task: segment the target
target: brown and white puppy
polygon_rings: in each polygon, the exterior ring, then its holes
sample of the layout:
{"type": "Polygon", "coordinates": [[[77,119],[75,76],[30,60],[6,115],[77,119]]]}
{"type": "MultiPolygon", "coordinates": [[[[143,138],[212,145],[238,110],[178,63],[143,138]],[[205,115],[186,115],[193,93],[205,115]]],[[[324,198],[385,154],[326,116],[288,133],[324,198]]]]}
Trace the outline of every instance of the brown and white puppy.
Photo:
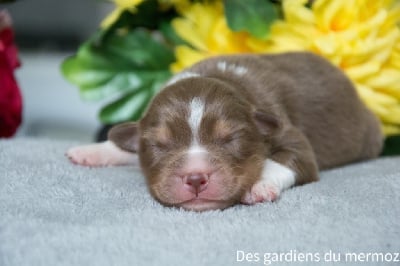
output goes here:
{"type": "Polygon", "coordinates": [[[318,169],[324,169],[378,156],[382,146],[382,137],[378,120],[362,103],[351,83],[342,72],[318,56],[308,53],[288,53],[277,55],[246,55],[215,57],[201,62],[173,77],[153,100],[143,118],[138,122],[118,125],[109,131],[109,141],[70,149],[67,154],[74,163],[93,166],[130,164],[135,160],[133,153],[137,153],[143,173],[146,177],[150,193],[162,204],[194,210],[222,209],[238,203],[250,204],[275,200],[286,188],[318,180],[318,169]]]}

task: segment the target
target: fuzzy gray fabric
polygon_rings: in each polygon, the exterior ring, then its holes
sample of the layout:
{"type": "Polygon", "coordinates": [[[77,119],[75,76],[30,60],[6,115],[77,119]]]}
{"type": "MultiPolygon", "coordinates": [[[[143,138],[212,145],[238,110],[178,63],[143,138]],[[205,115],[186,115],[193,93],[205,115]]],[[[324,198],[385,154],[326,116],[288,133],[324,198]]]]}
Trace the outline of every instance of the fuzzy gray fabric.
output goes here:
{"type": "Polygon", "coordinates": [[[384,158],[323,172],[320,181],[285,191],[279,201],[251,206],[236,206],[223,211],[213,211],[198,213],[164,207],[154,201],[147,192],[144,179],[136,167],[86,168],[70,164],[64,156],[65,150],[75,143],[28,139],[0,140],[0,266],[41,265],[125,265],[129,266],[140,265],[320,265],[329,258],[329,251],[340,263],[334,265],[359,265],[368,258],[369,265],[400,265],[400,258],[396,256],[400,251],[400,157],[384,158]],[[246,262],[243,253],[248,253],[246,262]]]}

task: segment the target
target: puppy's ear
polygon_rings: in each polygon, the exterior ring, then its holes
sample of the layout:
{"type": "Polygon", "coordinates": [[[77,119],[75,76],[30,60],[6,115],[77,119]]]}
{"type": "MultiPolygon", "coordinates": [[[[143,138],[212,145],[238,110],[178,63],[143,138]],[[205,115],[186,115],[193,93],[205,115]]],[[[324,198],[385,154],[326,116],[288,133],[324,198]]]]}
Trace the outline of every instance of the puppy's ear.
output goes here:
{"type": "Polygon", "coordinates": [[[122,149],[130,152],[137,153],[139,148],[139,124],[134,122],[129,122],[121,124],[112,127],[108,133],[108,140],[112,141],[117,146],[122,149]]]}
{"type": "Polygon", "coordinates": [[[253,115],[254,121],[259,131],[263,136],[267,136],[272,134],[280,130],[282,126],[281,122],[277,116],[277,115],[271,113],[264,110],[258,109],[254,111],[253,110],[253,115]]]}

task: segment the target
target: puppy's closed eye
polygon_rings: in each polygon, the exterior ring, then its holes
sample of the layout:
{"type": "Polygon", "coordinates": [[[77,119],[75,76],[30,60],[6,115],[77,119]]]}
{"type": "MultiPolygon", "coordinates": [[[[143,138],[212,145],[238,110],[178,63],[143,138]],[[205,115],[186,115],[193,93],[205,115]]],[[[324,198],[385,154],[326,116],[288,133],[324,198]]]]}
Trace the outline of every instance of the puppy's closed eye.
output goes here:
{"type": "Polygon", "coordinates": [[[153,140],[150,144],[151,147],[158,149],[162,151],[167,151],[172,148],[171,142],[170,141],[166,142],[158,140],[153,140]]]}
{"type": "Polygon", "coordinates": [[[234,132],[227,133],[224,135],[218,135],[215,139],[214,143],[218,145],[222,145],[226,146],[231,144],[235,141],[239,140],[242,134],[240,131],[238,131],[234,132]]]}
{"type": "Polygon", "coordinates": [[[147,141],[150,146],[159,150],[167,150],[172,148],[173,143],[171,134],[170,130],[166,127],[153,127],[144,134],[143,138],[147,141]]]}
{"type": "Polygon", "coordinates": [[[213,133],[214,137],[216,140],[220,140],[221,142],[228,141],[233,137],[233,134],[235,130],[233,125],[229,121],[221,119],[220,119],[216,121],[213,129],[213,133]]]}

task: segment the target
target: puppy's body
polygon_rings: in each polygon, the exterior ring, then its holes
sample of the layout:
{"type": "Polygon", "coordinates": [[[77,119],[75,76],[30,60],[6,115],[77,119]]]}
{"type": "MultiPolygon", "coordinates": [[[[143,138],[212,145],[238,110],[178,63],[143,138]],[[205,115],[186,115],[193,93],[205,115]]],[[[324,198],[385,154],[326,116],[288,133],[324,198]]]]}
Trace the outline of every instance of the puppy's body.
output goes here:
{"type": "MultiPolygon", "coordinates": [[[[224,208],[239,202],[250,204],[277,199],[281,191],[291,186],[318,180],[318,168],[325,169],[351,162],[376,157],[379,153],[383,142],[377,119],[365,107],[359,99],[351,83],[340,71],[318,56],[307,53],[290,53],[278,55],[248,55],[216,57],[201,62],[173,77],[155,98],[139,124],[123,124],[112,129],[109,136],[110,140],[121,149],[138,153],[142,169],[148,181],[150,191],[154,197],[164,204],[197,210],[224,208]]],[[[69,156],[78,163],[87,162],[98,152],[105,158],[109,157],[106,152],[101,153],[106,144],[99,144],[93,153],[84,147],[69,150],[69,156]]],[[[121,154],[121,162],[127,162],[126,153],[121,154]]]]}

